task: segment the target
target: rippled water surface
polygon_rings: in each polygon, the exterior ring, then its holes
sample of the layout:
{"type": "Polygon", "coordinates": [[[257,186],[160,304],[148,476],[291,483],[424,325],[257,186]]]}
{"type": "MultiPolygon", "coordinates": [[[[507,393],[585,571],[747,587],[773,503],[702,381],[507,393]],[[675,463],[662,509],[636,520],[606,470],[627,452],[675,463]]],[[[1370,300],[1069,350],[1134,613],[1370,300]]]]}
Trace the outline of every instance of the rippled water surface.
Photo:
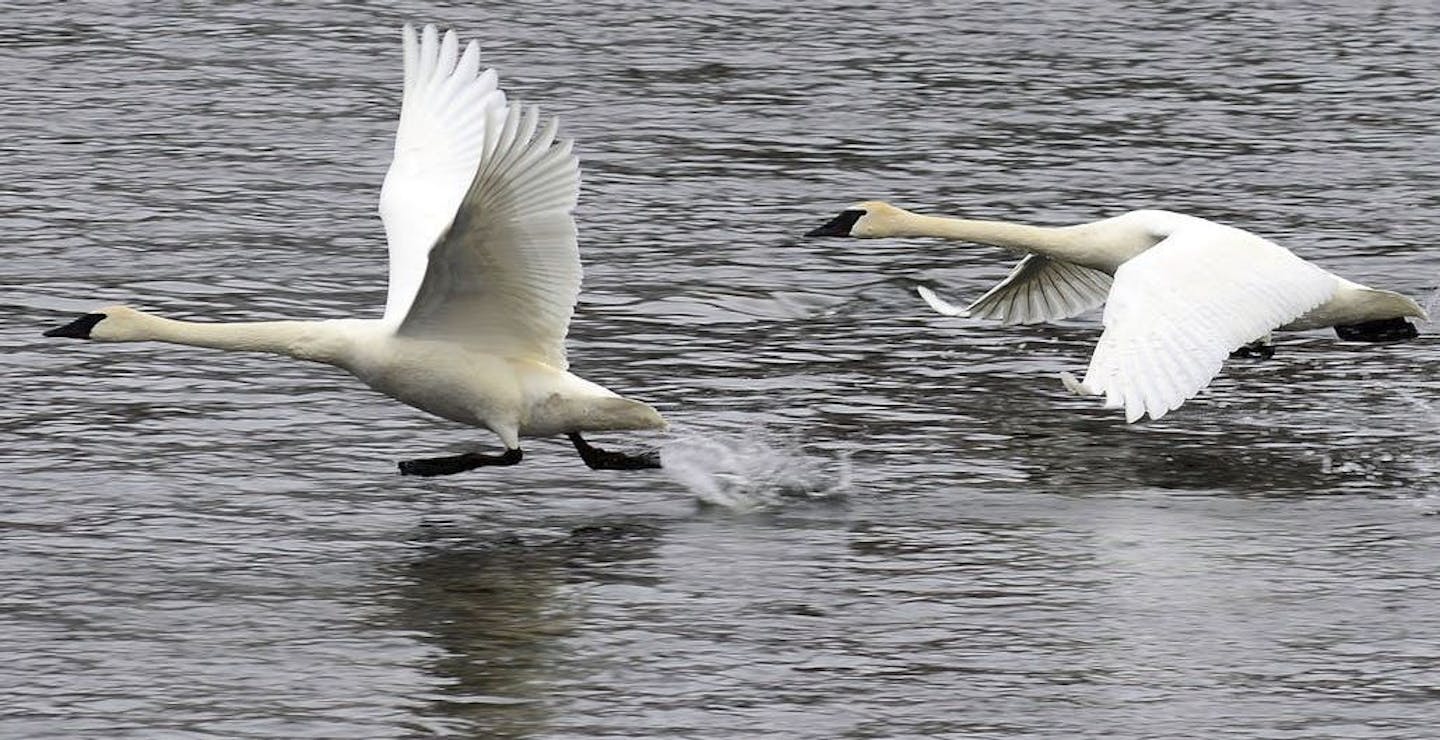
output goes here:
{"type": "Polygon", "coordinates": [[[1163,421],[1135,425],[1064,392],[1056,373],[1084,369],[1099,316],[1016,329],[931,315],[912,290],[923,283],[957,299],[976,296],[1004,274],[1010,258],[990,248],[928,241],[798,240],[848,203],[878,197],[922,210],[1044,223],[1074,223],[1152,205],[1251,228],[1350,278],[1431,300],[1440,276],[1439,10],[1427,2],[980,2],[828,5],[799,3],[154,4],[13,2],[0,10],[2,295],[0,444],[0,736],[22,738],[1160,737],[1417,738],[1440,727],[1440,351],[1433,325],[1416,342],[1372,347],[1318,332],[1284,336],[1273,361],[1233,361],[1211,388],[1163,421]],[[40,339],[40,330],[115,301],[195,319],[376,316],[384,298],[384,245],[374,203],[390,150],[400,82],[399,24],[440,21],[478,39],[512,95],[561,114],[585,166],[579,221],[587,279],[568,345],[578,373],[657,405],[674,423],[670,435],[597,435],[605,447],[661,446],[667,471],[589,472],[565,444],[531,442],[524,465],[426,481],[396,476],[395,460],[495,444],[489,435],[434,420],[367,391],[341,372],[272,358],[156,345],[100,346],[40,339]]]}

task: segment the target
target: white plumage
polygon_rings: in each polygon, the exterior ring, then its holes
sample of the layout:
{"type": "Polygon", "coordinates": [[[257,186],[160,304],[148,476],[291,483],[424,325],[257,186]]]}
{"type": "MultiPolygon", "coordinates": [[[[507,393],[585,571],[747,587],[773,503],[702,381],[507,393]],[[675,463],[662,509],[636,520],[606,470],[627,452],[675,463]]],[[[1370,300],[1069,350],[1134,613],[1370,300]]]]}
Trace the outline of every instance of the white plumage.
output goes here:
{"type": "Polygon", "coordinates": [[[1074,317],[1103,305],[1111,285],[1111,277],[1102,272],[1037,254],[1031,254],[1024,257],[1003,280],[958,314],[971,318],[997,320],[1005,325],[1042,323],[1074,317]]]}
{"type": "Polygon", "coordinates": [[[578,195],[579,169],[569,141],[557,141],[558,121],[543,122],[536,107],[508,103],[493,69],[480,70],[478,45],[469,42],[462,55],[457,35],[427,26],[418,34],[408,25],[403,30],[405,82],[393,160],[382,187],[380,211],[389,243],[390,277],[383,319],[237,323],[203,323],[172,321],[121,306],[102,309],[46,334],[106,341],[162,341],[231,350],[271,352],[341,366],[378,391],[433,414],[494,432],[507,449],[502,457],[469,454],[402,463],[402,472],[426,475],[447,474],[480,466],[519,462],[521,437],[567,434],[590,467],[657,467],[655,458],[597,451],[578,435],[583,431],[661,429],[666,423],[654,409],[569,373],[563,344],[582,281],[573,210],[578,195]]]}
{"type": "Polygon", "coordinates": [[[458,40],[454,32],[447,32],[441,41],[434,26],[426,26],[420,36],[408,25],[403,28],[404,64],[404,90],[392,161],[381,189],[380,210],[389,243],[390,271],[385,320],[397,328],[406,315],[424,277],[430,249],[453,220],[480,162],[487,117],[494,111],[505,111],[506,97],[498,87],[498,76],[492,68],[479,73],[479,48],[473,40],[457,60],[458,40]]]}
{"type": "Polygon", "coordinates": [[[923,216],[875,200],[854,205],[809,235],[864,237],[936,237],[989,244],[1027,254],[1003,281],[963,310],[922,285],[917,292],[936,312],[953,316],[996,319],[1005,324],[1029,324],[1071,317],[1105,303],[1103,332],[1082,381],[1062,372],[1066,386],[1075,393],[1105,396],[1107,407],[1123,408],[1130,423],[1146,415],[1158,420],[1210,384],[1231,352],[1278,329],[1302,329],[1398,321],[1404,326],[1386,328],[1397,335],[1414,335],[1402,317],[1426,318],[1416,302],[1396,293],[1368,288],[1338,277],[1249,232],[1196,217],[1159,210],[1134,211],[1097,222],[1064,227],[1040,227],[1002,222],[923,216]]]}
{"type": "Polygon", "coordinates": [[[1231,352],[1329,300],[1340,286],[1335,277],[1275,244],[1238,229],[1187,216],[1153,213],[1151,217],[1168,222],[1169,234],[1153,247],[1118,267],[1104,311],[1104,329],[1081,384],[1084,391],[1106,397],[1106,407],[1125,409],[1127,421],[1134,422],[1146,414],[1157,420],[1203,389],[1218,373],[1231,352]]]}
{"type": "Polygon", "coordinates": [[[578,166],[568,141],[554,146],[556,127],[554,120],[533,140],[539,116],[533,106],[488,112],[486,143],[481,167],[465,194],[453,222],[430,249],[427,270],[398,333],[403,336],[450,340],[514,356],[530,357],[562,370],[568,366],[563,344],[581,283],[581,268],[572,213],[578,193],[578,166]]]}

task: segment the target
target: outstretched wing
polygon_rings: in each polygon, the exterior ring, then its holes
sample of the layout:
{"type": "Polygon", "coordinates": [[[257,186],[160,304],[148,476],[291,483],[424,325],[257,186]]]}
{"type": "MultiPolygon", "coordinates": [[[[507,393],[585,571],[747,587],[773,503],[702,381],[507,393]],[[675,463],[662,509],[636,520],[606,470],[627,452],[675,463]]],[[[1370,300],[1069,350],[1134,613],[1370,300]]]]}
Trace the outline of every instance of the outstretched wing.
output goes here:
{"type": "Polygon", "coordinates": [[[1111,285],[1111,276],[1099,271],[1032,253],[1021,260],[1004,280],[967,307],[961,308],[947,301],[926,286],[917,286],[917,292],[933,310],[944,315],[984,319],[998,319],[1004,325],[1043,323],[1077,316],[1104,303],[1111,285]]]}
{"type": "Polygon", "coordinates": [[[1157,420],[1200,391],[1217,375],[1229,353],[1327,301],[1339,285],[1335,276],[1299,258],[1282,247],[1241,230],[1197,219],[1117,269],[1104,314],[1104,331],[1090,361],[1081,390],[1105,395],[1107,408],[1124,408],[1130,423],[1147,414],[1157,420]]]}
{"type": "Polygon", "coordinates": [[[568,142],[555,142],[557,123],[552,121],[538,136],[539,114],[534,107],[508,106],[493,69],[479,70],[478,46],[472,41],[461,56],[453,31],[440,36],[431,25],[418,34],[409,26],[404,27],[405,89],[394,157],[382,191],[380,209],[389,241],[390,281],[384,320],[400,334],[463,342],[495,352],[527,356],[564,368],[563,340],[579,289],[581,273],[571,212],[578,192],[578,168],[568,142]]]}
{"type": "Polygon", "coordinates": [[[559,122],[552,118],[538,135],[540,116],[537,107],[517,105],[505,110],[487,112],[487,127],[479,167],[448,228],[431,249],[423,282],[399,330],[401,335],[451,340],[483,348],[488,352],[532,358],[562,369],[567,366],[563,344],[581,283],[581,267],[572,212],[578,196],[579,171],[570,140],[555,140],[559,122]]]}
{"type": "Polygon", "coordinates": [[[1004,325],[1041,323],[1073,317],[1104,304],[1111,285],[1111,277],[1103,272],[1036,254],[1030,254],[1021,260],[1006,278],[965,309],[965,316],[982,319],[997,319],[1004,325]]]}
{"type": "Polygon", "coordinates": [[[396,328],[406,315],[424,277],[430,248],[449,225],[476,171],[483,143],[487,111],[505,108],[505,98],[493,69],[479,72],[479,46],[472,40],[461,57],[458,52],[458,40],[453,31],[447,31],[441,40],[433,26],[426,26],[420,35],[408,24],[403,29],[405,82],[393,159],[383,184],[379,207],[389,243],[390,278],[384,319],[396,328]]]}

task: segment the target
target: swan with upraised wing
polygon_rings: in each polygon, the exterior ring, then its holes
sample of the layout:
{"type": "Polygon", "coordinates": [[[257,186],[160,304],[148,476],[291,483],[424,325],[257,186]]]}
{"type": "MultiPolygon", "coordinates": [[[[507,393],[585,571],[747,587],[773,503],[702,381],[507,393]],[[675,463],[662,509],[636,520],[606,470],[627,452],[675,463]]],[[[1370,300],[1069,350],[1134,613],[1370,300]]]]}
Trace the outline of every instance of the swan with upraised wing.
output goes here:
{"type": "Polygon", "coordinates": [[[383,318],[229,323],[176,321],[119,305],[93,311],[44,335],[108,342],[156,341],[234,351],[268,352],[338,366],[378,391],[433,415],[493,432],[504,446],[501,454],[469,453],[400,462],[401,473],[426,476],[452,474],[484,466],[516,464],[522,457],[520,438],[567,435],[589,467],[616,469],[660,467],[657,453],[629,454],[595,449],[581,435],[586,432],[661,429],[667,425],[657,411],[569,372],[564,342],[582,281],[573,211],[578,195],[579,171],[570,140],[557,140],[558,120],[542,121],[537,108],[508,102],[493,69],[480,70],[478,45],[472,40],[462,53],[454,31],[440,35],[432,25],[418,33],[408,25],[403,29],[404,89],[393,159],[383,184],[379,208],[389,244],[389,285],[383,318]]]}

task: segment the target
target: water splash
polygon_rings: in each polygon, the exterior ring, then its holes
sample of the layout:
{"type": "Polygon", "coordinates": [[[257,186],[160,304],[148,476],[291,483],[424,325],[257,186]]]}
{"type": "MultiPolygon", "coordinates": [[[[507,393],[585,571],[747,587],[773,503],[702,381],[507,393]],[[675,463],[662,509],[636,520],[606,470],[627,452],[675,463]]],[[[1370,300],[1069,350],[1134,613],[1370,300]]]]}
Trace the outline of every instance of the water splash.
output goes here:
{"type": "Polygon", "coordinates": [[[748,511],[773,507],[788,499],[820,500],[842,498],[851,486],[852,472],[848,451],[829,457],[806,453],[800,443],[762,431],[743,435],[697,435],[679,438],[662,446],[663,470],[673,479],[687,488],[703,503],[738,511],[748,511]]]}
{"type": "MultiPolygon", "coordinates": [[[[1440,479],[1440,465],[1435,454],[1424,454],[1410,461],[1412,468],[1416,469],[1426,482],[1427,491],[1421,492],[1413,504],[1427,515],[1440,515],[1440,492],[1435,489],[1435,482],[1440,479]]],[[[1440,430],[1440,407],[1431,401],[1408,389],[1401,389],[1399,396],[1414,408],[1418,417],[1417,432],[1425,439],[1432,439],[1436,430],[1440,430]]],[[[1427,312],[1433,307],[1427,304],[1427,312]]],[[[1431,304],[1436,301],[1432,295],[1431,304]]]]}
{"type": "Polygon", "coordinates": [[[1437,307],[1440,307],[1440,287],[1435,288],[1424,302],[1423,308],[1430,320],[1436,320],[1437,315],[1436,313],[1437,307]]]}
{"type": "Polygon", "coordinates": [[[1362,442],[1325,451],[1319,455],[1319,474],[1344,478],[1376,490],[1391,490],[1396,499],[1407,501],[1427,516],[1440,516],[1440,433],[1440,404],[1410,386],[1390,389],[1392,398],[1409,406],[1410,413],[1386,414],[1376,417],[1361,414],[1355,417],[1357,428],[1346,439],[1362,442]]]}

